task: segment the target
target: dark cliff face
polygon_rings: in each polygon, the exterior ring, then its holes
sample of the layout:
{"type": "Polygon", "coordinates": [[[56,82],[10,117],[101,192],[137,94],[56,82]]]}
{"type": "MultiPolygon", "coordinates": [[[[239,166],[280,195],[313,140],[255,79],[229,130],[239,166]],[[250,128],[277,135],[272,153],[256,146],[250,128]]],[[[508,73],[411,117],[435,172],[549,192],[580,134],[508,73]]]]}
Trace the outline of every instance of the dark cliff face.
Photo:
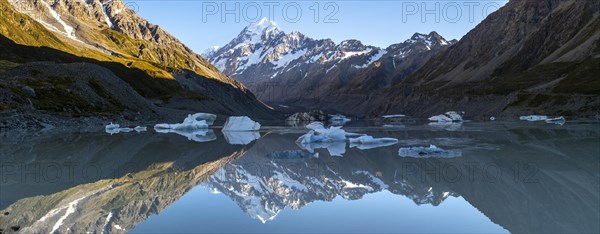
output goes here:
{"type": "Polygon", "coordinates": [[[570,0],[563,1],[554,0],[550,1],[512,1],[496,12],[492,14],[453,46],[435,56],[418,70],[392,89],[378,97],[372,97],[372,101],[382,103],[376,108],[369,111],[372,116],[388,112],[400,112],[424,116],[452,109],[466,110],[467,116],[478,117],[494,115],[509,116],[530,113],[565,115],[589,117],[597,114],[600,106],[600,101],[597,94],[600,93],[600,83],[594,77],[600,75],[599,62],[599,42],[600,33],[599,22],[600,2],[589,0],[578,1],[570,0]]]}

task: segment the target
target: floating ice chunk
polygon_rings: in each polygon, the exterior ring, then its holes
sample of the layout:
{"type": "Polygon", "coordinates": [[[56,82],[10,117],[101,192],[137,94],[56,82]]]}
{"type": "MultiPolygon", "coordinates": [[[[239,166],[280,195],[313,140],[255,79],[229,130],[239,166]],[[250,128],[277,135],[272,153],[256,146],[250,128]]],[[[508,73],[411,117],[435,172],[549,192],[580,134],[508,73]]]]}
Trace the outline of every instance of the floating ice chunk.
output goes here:
{"type": "Polygon", "coordinates": [[[435,115],[437,116],[433,116],[427,119],[431,120],[429,121],[440,122],[452,122],[452,119],[448,117],[445,115],[435,115]]]}
{"type": "Polygon", "coordinates": [[[362,150],[375,148],[389,146],[393,145],[398,143],[398,140],[394,138],[374,138],[371,136],[366,135],[357,138],[353,138],[349,139],[350,145],[350,147],[355,147],[362,150]]]}
{"type": "Polygon", "coordinates": [[[257,122],[253,121],[253,120],[246,116],[232,116],[227,119],[227,120],[222,130],[223,132],[230,131],[256,131],[260,130],[261,125],[257,122]]]}
{"type": "Polygon", "coordinates": [[[345,142],[346,138],[346,132],[339,127],[331,127],[329,128],[317,129],[309,131],[308,133],[298,138],[296,142],[302,144],[310,143],[331,142],[345,142]]]}
{"type": "Polygon", "coordinates": [[[562,116],[559,117],[546,119],[545,122],[547,123],[551,123],[560,125],[564,125],[566,123],[566,119],[562,116]]]}
{"type": "Polygon", "coordinates": [[[322,122],[313,122],[305,126],[308,129],[315,130],[319,129],[323,129],[325,128],[322,122]]]}
{"type": "Polygon", "coordinates": [[[329,119],[332,125],[344,125],[346,123],[351,121],[350,119],[345,116],[340,114],[335,114],[337,115],[330,115],[330,119],[329,119]]]}
{"type": "Polygon", "coordinates": [[[431,120],[429,121],[438,122],[462,122],[463,120],[462,115],[455,111],[449,111],[444,114],[433,116],[427,119],[431,120]]]}
{"type": "Polygon", "coordinates": [[[462,153],[457,151],[444,150],[435,146],[436,145],[430,145],[430,147],[417,147],[399,148],[399,156],[404,157],[427,158],[451,158],[458,157],[462,156],[462,153]]]}
{"type": "Polygon", "coordinates": [[[191,123],[204,120],[209,125],[213,125],[215,120],[216,120],[217,116],[213,114],[205,113],[195,113],[197,114],[189,115],[184,121],[184,123],[191,123]]]}
{"type": "Polygon", "coordinates": [[[131,132],[134,130],[131,128],[119,128],[116,130],[119,130],[119,132],[123,132],[128,133],[126,132],[131,132]]]}
{"type": "Polygon", "coordinates": [[[224,136],[226,140],[229,144],[236,145],[246,145],[250,143],[255,140],[260,139],[261,136],[259,132],[253,131],[223,131],[224,136]]]}
{"type": "Polygon", "coordinates": [[[384,143],[391,143],[389,142],[397,143],[398,141],[397,139],[393,138],[374,138],[371,136],[366,135],[357,138],[353,138],[349,139],[349,142],[352,143],[371,144],[384,143]]]}
{"type": "Polygon", "coordinates": [[[161,133],[173,133],[186,137],[188,140],[198,142],[207,142],[216,140],[217,138],[212,129],[171,129],[159,128],[155,128],[156,132],[161,133]]]}
{"type": "Polygon", "coordinates": [[[108,132],[110,130],[112,130],[120,128],[120,125],[118,124],[113,124],[111,121],[111,123],[105,126],[105,130],[108,132]]]}
{"type": "Polygon", "coordinates": [[[156,124],[154,127],[155,130],[165,129],[182,130],[189,130],[204,129],[208,128],[208,126],[212,124],[216,118],[216,115],[204,113],[198,113],[191,115],[189,115],[184,119],[183,123],[171,124],[156,124]]]}
{"type": "Polygon", "coordinates": [[[347,137],[357,137],[364,136],[367,134],[354,133],[350,132],[346,132],[345,135],[347,137]]]}
{"type": "Polygon", "coordinates": [[[110,127],[112,128],[105,128],[105,132],[110,134],[111,135],[121,133],[121,132],[125,132],[125,133],[133,131],[133,129],[129,128],[114,128],[110,127]]]}
{"type": "Polygon", "coordinates": [[[206,129],[208,128],[208,124],[203,120],[199,121],[197,121],[185,123],[169,124],[156,124],[154,127],[155,130],[158,131],[162,129],[183,130],[187,130],[206,129]]]}
{"type": "Polygon", "coordinates": [[[139,126],[137,126],[133,129],[137,132],[143,132],[147,131],[147,127],[143,126],[145,127],[139,126]]]}
{"type": "Polygon", "coordinates": [[[385,119],[392,118],[399,118],[406,117],[406,115],[400,114],[397,114],[393,115],[385,115],[381,117],[385,119]]]}
{"type": "Polygon", "coordinates": [[[538,115],[531,115],[527,116],[520,116],[520,120],[530,121],[534,122],[535,121],[544,121],[548,119],[548,116],[538,115]]]}

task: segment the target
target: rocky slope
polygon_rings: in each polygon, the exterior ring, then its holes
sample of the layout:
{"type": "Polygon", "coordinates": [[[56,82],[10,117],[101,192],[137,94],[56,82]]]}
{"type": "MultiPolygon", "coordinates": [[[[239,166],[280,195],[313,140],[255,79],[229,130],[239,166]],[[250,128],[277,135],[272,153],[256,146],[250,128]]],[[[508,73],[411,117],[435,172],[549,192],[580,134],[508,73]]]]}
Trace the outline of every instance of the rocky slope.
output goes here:
{"type": "Polygon", "coordinates": [[[488,17],[453,46],[437,55],[417,71],[383,95],[373,98],[366,103],[381,103],[376,109],[362,108],[366,115],[376,115],[399,112],[420,116],[435,114],[451,109],[465,110],[468,117],[502,116],[511,117],[515,115],[536,113],[541,114],[589,117],[597,116],[600,109],[600,84],[597,78],[600,74],[599,66],[600,62],[600,3],[592,0],[550,0],[546,1],[511,1],[488,17]]]}
{"type": "Polygon", "coordinates": [[[248,115],[260,119],[273,119],[276,115],[270,108],[259,101],[240,83],[224,75],[208,62],[163,30],[141,18],[119,0],[111,1],[68,1],[64,0],[16,1],[0,0],[1,15],[4,20],[0,23],[0,65],[0,76],[12,82],[3,82],[0,86],[0,110],[16,111],[25,113],[42,112],[60,114],[64,116],[75,116],[96,114],[119,115],[125,112],[142,113],[152,112],[152,115],[141,116],[161,119],[182,119],[187,113],[204,111],[225,115],[248,115]],[[54,103],[52,107],[41,105],[22,90],[44,92],[52,89],[54,93],[67,93],[75,88],[68,84],[60,84],[66,78],[77,78],[79,72],[93,80],[109,82],[90,86],[82,81],[72,82],[80,85],[74,100],[60,100],[67,96],[37,96],[45,102],[54,103]],[[141,95],[145,100],[143,105],[132,106],[129,100],[122,99],[119,89],[113,89],[110,84],[124,81],[129,85],[121,86],[134,96],[141,95]],[[98,104],[97,96],[102,96],[105,102],[116,101],[111,109],[93,108],[98,104]],[[31,79],[44,79],[43,83],[31,84],[31,79]],[[39,61],[51,61],[56,63],[36,64],[27,64],[39,61]],[[64,63],[86,63],[77,65],[68,65],[64,63]],[[34,74],[30,74],[32,67],[36,67],[34,74]]]}
{"type": "Polygon", "coordinates": [[[259,99],[270,103],[311,108],[331,109],[335,111],[352,109],[352,104],[330,105],[334,103],[343,102],[351,95],[355,98],[364,98],[368,93],[390,87],[418,68],[433,55],[452,44],[435,32],[426,35],[417,33],[410,39],[402,43],[392,45],[385,49],[362,44],[359,40],[347,40],[337,44],[329,39],[313,39],[299,32],[284,33],[274,22],[264,19],[248,26],[235,38],[224,47],[208,49],[204,55],[222,71],[245,84],[258,95],[259,99]]]}

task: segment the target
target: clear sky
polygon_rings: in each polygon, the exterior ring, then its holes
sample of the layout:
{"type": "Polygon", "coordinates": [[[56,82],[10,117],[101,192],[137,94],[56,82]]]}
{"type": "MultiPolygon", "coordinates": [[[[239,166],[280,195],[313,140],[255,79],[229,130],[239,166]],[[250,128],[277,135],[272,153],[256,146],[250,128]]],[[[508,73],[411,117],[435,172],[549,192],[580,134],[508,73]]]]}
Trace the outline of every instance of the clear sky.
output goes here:
{"type": "Polygon", "coordinates": [[[359,39],[365,44],[383,47],[406,40],[416,32],[427,33],[435,30],[448,40],[461,38],[489,14],[506,4],[509,0],[467,0],[455,1],[421,0],[412,1],[404,0],[388,0],[370,1],[366,0],[328,1],[307,0],[293,1],[242,1],[162,0],[122,0],[129,6],[151,22],[160,26],[178,38],[195,51],[199,53],[212,46],[222,46],[238,35],[245,26],[264,17],[274,21],[285,32],[299,31],[315,39],[332,38],[336,43],[348,39],[359,39]]]}

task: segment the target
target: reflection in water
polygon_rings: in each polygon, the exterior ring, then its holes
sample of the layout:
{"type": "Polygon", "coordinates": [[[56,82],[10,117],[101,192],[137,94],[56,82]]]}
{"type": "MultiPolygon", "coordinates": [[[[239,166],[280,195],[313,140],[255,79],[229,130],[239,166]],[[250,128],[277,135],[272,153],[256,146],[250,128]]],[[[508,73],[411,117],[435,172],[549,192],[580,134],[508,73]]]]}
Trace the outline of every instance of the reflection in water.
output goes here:
{"type": "MultiPolygon", "coordinates": [[[[10,215],[0,217],[0,228],[6,230],[11,225],[19,225],[26,232],[66,232],[103,231],[116,232],[130,230],[154,221],[148,217],[159,213],[179,200],[199,184],[232,200],[242,211],[262,225],[280,222],[290,226],[306,221],[299,215],[293,222],[282,218],[284,209],[304,210],[310,202],[312,209],[325,209],[327,203],[341,207],[347,203],[331,202],[339,199],[359,201],[371,194],[389,194],[393,200],[410,199],[415,204],[430,204],[423,207],[423,212],[437,212],[426,208],[441,206],[452,197],[465,199],[461,206],[473,206],[494,223],[511,232],[599,232],[599,189],[598,128],[594,125],[540,126],[466,123],[455,131],[440,131],[429,126],[410,126],[388,132],[365,129],[352,131],[400,139],[399,145],[363,150],[345,145],[316,145],[303,149],[294,142],[302,133],[265,134],[247,145],[235,145],[230,136],[217,135],[216,140],[200,143],[186,140],[173,134],[144,133],[115,135],[70,133],[47,136],[37,136],[12,142],[3,140],[0,209],[10,215]],[[398,156],[398,148],[430,144],[462,152],[462,158],[404,158],[398,156]]],[[[336,231],[344,221],[345,213],[337,213],[341,220],[333,219],[320,231],[336,231]]],[[[381,213],[379,217],[364,217],[368,219],[382,219],[389,214],[381,213]]],[[[195,206],[198,212],[215,212],[195,206]]],[[[379,227],[373,226],[366,230],[377,231],[379,227]]],[[[402,214],[397,219],[415,214],[402,214]]],[[[215,227],[225,223],[214,222],[215,227]]],[[[170,231],[169,226],[159,230],[170,231]]],[[[404,230],[387,227],[398,232],[404,230]]]]}
{"type": "Polygon", "coordinates": [[[159,133],[174,133],[185,137],[189,140],[197,142],[207,142],[216,140],[217,138],[212,129],[168,129],[158,128],[154,130],[159,133]]]}
{"type": "Polygon", "coordinates": [[[346,151],[346,142],[341,141],[343,142],[321,142],[301,143],[297,143],[298,147],[311,153],[315,153],[316,149],[326,149],[328,152],[330,156],[335,156],[342,157],[346,151]]]}
{"type": "Polygon", "coordinates": [[[247,145],[252,142],[260,138],[261,136],[259,132],[255,131],[223,131],[224,136],[226,140],[229,144],[238,145],[247,145]]]}

